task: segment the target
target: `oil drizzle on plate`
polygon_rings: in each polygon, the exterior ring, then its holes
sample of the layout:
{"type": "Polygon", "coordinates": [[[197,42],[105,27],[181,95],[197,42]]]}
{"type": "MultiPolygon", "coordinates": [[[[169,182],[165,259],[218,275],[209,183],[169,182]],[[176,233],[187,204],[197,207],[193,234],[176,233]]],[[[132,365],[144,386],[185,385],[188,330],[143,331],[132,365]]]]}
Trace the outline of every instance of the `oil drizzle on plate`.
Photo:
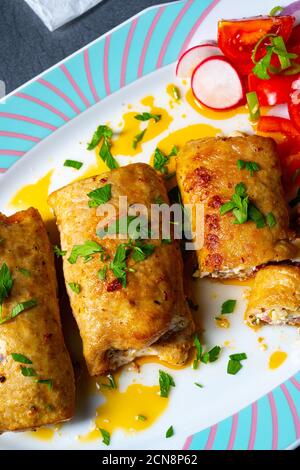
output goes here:
{"type": "MultiPolygon", "coordinates": [[[[160,387],[157,385],[149,386],[133,383],[128,386],[126,390],[122,391],[118,389],[109,389],[100,386],[100,393],[106,401],[97,408],[95,423],[95,427],[86,435],[78,437],[81,442],[90,442],[94,440],[103,438],[99,429],[104,429],[112,435],[116,430],[121,429],[127,433],[133,433],[145,430],[151,426],[161,415],[166,409],[170,400],[159,395],[160,387]]],[[[95,383],[101,384],[105,379],[98,378],[95,383]]],[[[117,383],[119,374],[115,374],[115,379],[117,383]]]]}
{"type": "Polygon", "coordinates": [[[280,351],[276,351],[270,356],[269,361],[269,368],[272,370],[274,370],[280,367],[286,360],[288,356],[286,352],[280,351]]]}

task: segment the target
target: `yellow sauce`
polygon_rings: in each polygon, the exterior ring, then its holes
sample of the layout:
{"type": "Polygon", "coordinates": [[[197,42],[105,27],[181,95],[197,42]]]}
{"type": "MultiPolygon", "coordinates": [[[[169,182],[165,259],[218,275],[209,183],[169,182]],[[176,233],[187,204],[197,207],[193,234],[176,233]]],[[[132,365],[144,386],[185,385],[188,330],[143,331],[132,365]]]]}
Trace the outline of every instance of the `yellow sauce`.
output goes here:
{"type": "Polygon", "coordinates": [[[239,114],[248,114],[248,110],[246,106],[241,106],[234,109],[229,110],[225,111],[216,111],[212,109],[206,107],[197,101],[193,94],[192,89],[189,89],[186,95],[186,99],[189,105],[196,111],[204,117],[214,120],[223,120],[228,119],[234,117],[239,114]]]}
{"type": "Polygon", "coordinates": [[[157,364],[170,369],[177,370],[182,370],[190,366],[192,363],[194,359],[194,351],[191,351],[190,355],[186,363],[182,365],[173,365],[161,360],[156,356],[146,356],[136,359],[135,362],[136,366],[139,368],[146,364],[157,364]]]}
{"type": "MultiPolygon", "coordinates": [[[[139,113],[135,111],[129,111],[123,115],[123,127],[116,138],[114,136],[111,151],[113,156],[117,156],[121,155],[128,156],[134,156],[140,153],[142,148],[142,144],[151,140],[158,136],[168,128],[173,119],[165,109],[155,106],[154,101],[154,97],[150,96],[141,99],[141,104],[146,107],[145,111],[155,114],[161,115],[161,119],[157,122],[153,119],[143,122],[134,118],[139,113]],[[134,149],[132,144],[135,137],[145,129],[147,129],[142,141],[138,143],[136,149],[134,149]]],[[[99,147],[96,152],[99,153],[99,147]]]]}
{"type": "Polygon", "coordinates": [[[214,281],[215,282],[219,282],[224,285],[238,286],[241,287],[247,286],[248,287],[252,287],[254,282],[254,278],[250,278],[250,279],[243,280],[235,279],[222,279],[214,281]]]}
{"type": "MultiPolygon", "coordinates": [[[[160,388],[158,385],[149,386],[134,383],[129,385],[125,392],[118,389],[107,389],[100,386],[100,393],[106,401],[97,408],[95,423],[95,427],[87,434],[78,438],[82,442],[90,442],[94,440],[102,438],[100,428],[104,429],[112,435],[116,430],[121,429],[127,433],[133,433],[145,430],[151,426],[167,408],[170,399],[162,398],[159,394],[160,388]],[[139,416],[145,417],[146,420],[138,419],[139,416]]],[[[105,378],[98,378],[96,382],[99,389],[99,384],[106,382],[105,378]]],[[[119,373],[114,375],[116,382],[118,382],[119,373]]]]}
{"type": "Polygon", "coordinates": [[[172,110],[175,106],[176,105],[180,104],[180,95],[181,93],[179,89],[175,84],[171,83],[172,84],[167,85],[166,90],[167,94],[171,97],[171,100],[169,102],[169,106],[170,106],[172,110]],[[176,98],[174,94],[174,90],[178,89],[179,96],[176,100],[176,98]]]}
{"type": "Polygon", "coordinates": [[[47,203],[52,174],[53,174],[53,169],[35,183],[26,185],[19,190],[13,197],[10,202],[12,206],[19,210],[23,210],[32,207],[38,209],[44,221],[46,222],[54,218],[47,203]]]}
{"type": "Polygon", "coordinates": [[[230,326],[230,321],[224,317],[217,317],[219,318],[215,318],[215,323],[218,328],[224,329],[228,329],[230,326]]]}
{"type": "Polygon", "coordinates": [[[35,431],[29,432],[29,436],[42,441],[50,441],[54,438],[55,434],[55,429],[51,427],[43,427],[41,428],[40,428],[35,431]]]}
{"type": "Polygon", "coordinates": [[[286,352],[280,351],[276,351],[270,356],[269,361],[269,368],[272,370],[274,370],[280,367],[286,360],[288,356],[286,352]]]}

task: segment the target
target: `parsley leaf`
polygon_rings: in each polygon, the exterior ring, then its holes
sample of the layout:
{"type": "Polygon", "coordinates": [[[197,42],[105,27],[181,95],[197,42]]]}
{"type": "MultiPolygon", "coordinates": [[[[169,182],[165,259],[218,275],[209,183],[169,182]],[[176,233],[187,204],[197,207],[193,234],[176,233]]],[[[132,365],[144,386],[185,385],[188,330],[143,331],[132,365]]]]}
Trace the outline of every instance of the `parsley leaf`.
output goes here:
{"type": "Polygon", "coordinates": [[[102,441],[105,445],[109,446],[110,444],[111,436],[109,432],[102,428],[99,428],[100,433],[101,432],[103,439],[103,441],[102,441]]]}
{"type": "Polygon", "coordinates": [[[67,253],[67,251],[62,251],[59,246],[55,245],[54,247],[53,245],[53,250],[56,255],[58,258],[61,257],[65,256],[67,253]]]}
{"type": "Polygon", "coordinates": [[[127,286],[127,275],[126,277],[127,266],[126,261],[129,254],[130,250],[127,245],[123,243],[118,246],[113,260],[111,261],[110,266],[116,278],[121,282],[123,288],[127,286]]]}
{"type": "Polygon", "coordinates": [[[83,245],[75,245],[72,250],[71,254],[68,260],[70,264],[75,264],[77,261],[79,257],[83,257],[85,261],[89,261],[93,255],[97,253],[101,253],[104,251],[102,247],[98,243],[94,241],[88,240],[89,241],[85,241],[83,245]]]}
{"type": "Polygon", "coordinates": [[[161,397],[168,398],[170,391],[171,387],[175,387],[175,383],[174,380],[171,375],[170,375],[164,371],[160,370],[159,371],[159,379],[160,391],[160,395],[161,397]]]}
{"type": "Polygon", "coordinates": [[[4,299],[8,297],[13,286],[13,282],[14,282],[10,271],[6,263],[3,263],[1,268],[0,271],[0,307],[3,303],[4,299]]]}
{"type": "Polygon", "coordinates": [[[112,155],[110,150],[111,148],[111,139],[114,132],[109,127],[104,125],[100,125],[95,132],[90,143],[88,145],[87,149],[92,150],[99,145],[102,140],[102,145],[100,149],[99,156],[106,164],[110,169],[114,169],[120,167],[112,155]]]}
{"type": "Polygon", "coordinates": [[[144,130],[135,136],[133,141],[132,144],[133,149],[136,149],[138,144],[138,143],[142,141],[147,130],[148,129],[144,129],[144,130]]]}
{"type": "Polygon", "coordinates": [[[47,385],[49,390],[52,390],[53,386],[53,380],[51,379],[39,379],[36,381],[38,384],[42,384],[47,385]]]}
{"type": "Polygon", "coordinates": [[[12,353],[11,355],[14,361],[17,362],[25,364],[32,364],[32,361],[25,356],[21,354],[17,353],[12,353]]]}
{"type": "Polygon", "coordinates": [[[98,278],[102,281],[104,281],[106,278],[107,270],[107,266],[102,267],[104,268],[99,269],[98,274],[98,278]]]}
{"type": "Polygon", "coordinates": [[[174,431],[173,426],[170,426],[166,432],[166,438],[170,438],[174,435],[174,431]]]}
{"type": "Polygon", "coordinates": [[[31,300],[19,303],[14,307],[13,308],[10,314],[5,318],[3,319],[0,315],[0,325],[10,321],[21,313],[34,307],[37,306],[37,302],[35,299],[31,299],[31,300]]]}
{"type": "Polygon", "coordinates": [[[100,125],[95,132],[90,143],[89,143],[87,148],[88,150],[92,150],[100,143],[103,138],[106,139],[111,139],[113,134],[112,130],[107,126],[103,125],[100,125]]]}
{"type": "Polygon", "coordinates": [[[257,228],[260,229],[265,227],[266,225],[265,218],[263,214],[261,212],[254,204],[250,204],[249,207],[249,220],[251,220],[255,223],[257,228]]]}
{"type": "Polygon", "coordinates": [[[36,369],[30,368],[26,368],[28,367],[21,366],[21,372],[23,376],[28,377],[33,377],[37,376],[37,374],[35,370],[36,369]]]}
{"type": "Polygon", "coordinates": [[[268,224],[269,228],[274,228],[272,227],[276,226],[277,222],[275,217],[273,213],[271,212],[267,214],[266,218],[267,226],[268,224]]]}
{"type": "Polygon", "coordinates": [[[220,346],[216,346],[209,351],[203,354],[201,358],[201,362],[206,363],[204,364],[216,362],[219,357],[221,351],[221,347],[220,346]]]}
{"type": "Polygon", "coordinates": [[[79,294],[81,291],[81,287],[78,283],[72,282],[71,282],[67,284],[69,285],[69,286],[74,293],[79,294]]]}
{"type": "Polygon", "coordinates": [[[87,196],[91,199],[88,203],[89,207],[93,208],[106,203],[107,202],[111,199],[111,189],[112,185],[111,184],[107,184],[104,186],[96,189],[87,194],[87,196]]]}
{"type": "Polygon", "coordinates": [[[154,119],[156,123],[160,121],[162,116],[159,114],[153,114],[148,112],[144,112],[140,114],[137,114],[135,117],[135,119],[142,121],[147,121],[151,119],[154,119]]]}
{"type": "Polygon", "coordinates": [[[153,244],[146,244],[139,240],[137,240],[133,246],[132,244],[132,251],[133,249],[132,257],[136,263],[143,261],[148,257],[154,253],[155,247],[153,244]]]}
{"type": "Polygon", "coordinates": [[[201,343],[197,334],[196,334],[194,338],[194,345],[196,349],[196,357],[194,361],[193,362],[193,369],[197,369],[200,361],[201,360],[202,352],[202,347],[201,343]]]}
{"type": "Polygon", "coordinates": [[[236,306],[236,300],[232,300],[230,299],[226,301],[222,304],[221,310],[221,314],[229,314],[233,313],[236,306]]]}
{"type": "Polygon", "coordinates": [[[171,157],[176,156],[178,153],[178,148],[174,145],[169,155],[166,155],[158,148],[155,149],[154,158],[154,163],[153,165],[156,170],[165,175],[169,174],[168,173],[168,169],[167,165],[169,162],[171,157]]]}
{"type": "Polygon", "coordinates": [[[249,171],[251,176],[254,176],[254,172],[256,172],[260,170],[261,169],[258,163],[251,161],[238,160],[237,163],[238,169],[242,170],[244,168],[249,171]]]}

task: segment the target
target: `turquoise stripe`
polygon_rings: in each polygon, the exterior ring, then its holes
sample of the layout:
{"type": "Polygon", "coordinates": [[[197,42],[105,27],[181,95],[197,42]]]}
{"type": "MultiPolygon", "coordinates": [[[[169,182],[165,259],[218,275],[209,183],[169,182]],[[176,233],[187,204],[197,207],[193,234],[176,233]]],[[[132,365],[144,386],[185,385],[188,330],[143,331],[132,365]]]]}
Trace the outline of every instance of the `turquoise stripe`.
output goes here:
{"type": "Polygon", "coordinates": [[[203,431],[195,434],[194,433],[192,440],[190,448],[190,450],[202,450],[205,448],[210,432],[210,428],[208,428],[203,431]]]}
{"type": "Polygon", "coordinates": [[[279,386],[273,392],[274,398],[276,403],[278,416],[279,436],[278,445],[279,449],[285,449],[290,443],[294,442],[296,437],[292,415],[285,397],[279,386]]]}
{"type": "Polygon", "coordinates": [[[93,78],[93,82],[98,95],[100,99],[106,96],[105,86],[104,79],[103,71],[104,53],[104,48],[105,40],[103,39],[98,42],[92,45],[89,49],[89,57],[91,73],[93,78]]]}
{"type": "MultiPolygon", "coordinates": [[[[48,73],[47,73],[45,77],[42,77],[56,87],[74,102],[82,113],[86,108],[77,94],[71,85],[69,81],[61,69],[58,67],[48,73]]],[[[46,88],[46,97],[51,104],[52,97],[57,94],[46,88]]],[[[70,106],[68,105],[69,109],[76,115],[70,106]]]]}
{"type": "Polygon", "coordinates": [[[16,138],[0,136],[0,149],[4,149],[22,151],[28,151],[35,146],[36,143],[31,141],[16,138]]]}
{"type": "Polygon", "coordinates": [[[227,448],[230,436],[231,429],[232,423],[232,417],[229,417],[221,422],[218,426],[216,435],[212,449],[215,450],[226,450],[227,448]]]}
{"type": "MultiPolygon", "coordinates": [[[[0,130],[27,134],[37,136],[35,137],[44,138],[49,135],[52,131],[48,129],[37,126],[34,124],[29,123],[12,119],[4,118],[0,116],[0,130]]],[[[1,160],[1,155],[0,158],[1,160]]]]}
{"type": "Polygon", "coordinates": [[[110,41],[109,60],[109,78],[111,90],[112,92],[117,91],[120,87],[120,82],[122,62],[126,41],[130,29],[131,23],[125,25],[122,29],[117,30],[112,36],[110,41]]]}
{"type": "Polygon", "coordinates": [[[270,450],[272,447],[272,419],[270,407],[268,397],[264,395],[257,403],[257,429],[256,436],[254,444],[254,450],[270,450]]]}
{"type": "MultiPolygon", "coordinates": [[[[4,110],[7,112],[10,112],[15,114],[22,115],[47,123],[54,126],[59,127],[64,123],[63,119],[47,109],[35,103],[18,97],[12,96],[9,100],[8,110],[4,110]]],[[[49,95],[47,98],[47,102],[52,104],[49,95]]],[[[35,133],[32,135],[37,136],[35,133]]],[[[46,99],[43,100],[46,101],[46,99]]]]}
{"type": "MultiPolygon", "coordinates": [[[[82,92],[91,105],[94,103],[94,99],[90,89],[87,77],[85,70],[84,61],[84,53],[82,52],[71,59],[65,63],[66,67],[69,71],[74,79],[77,83],[82,92]]],[[[83,105],[85,108],[85,104],[80,100],[83,105]]]]}
{"type": "Polygon", "coordinates": [[[235,440],[233,450],[247,450],[249,442],[251,425],[252,417],[252,408],[250,405],[239,413],[238,420],[238,426],[235,440]]]}
{"type": "Polygon", "coordinates": [[[9,156],[5,156],[1,155],[0,158],[0,168],[3,168],[8,169],[17,162],[20,158],[20,157],[9,156]]]}

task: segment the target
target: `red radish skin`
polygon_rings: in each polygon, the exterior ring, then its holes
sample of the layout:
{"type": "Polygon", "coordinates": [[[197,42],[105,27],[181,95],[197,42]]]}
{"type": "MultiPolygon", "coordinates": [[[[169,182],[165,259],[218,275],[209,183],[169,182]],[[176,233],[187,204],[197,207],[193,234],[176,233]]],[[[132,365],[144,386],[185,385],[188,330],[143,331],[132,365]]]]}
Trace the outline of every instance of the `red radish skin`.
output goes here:
{"type": "Polygon", "coordinates": [[[192,77],[192,90],[195,97],[200,103],[211,109],[217,110],[228,110],[237,107],[245,102],[245,89],[241,78],[236,70],[230,62],[224,58],[219,56],[213,56],[203,61],[195,70],[192,77]]]}
{"type": "Polygon", "coordinates": [[[210,57],[215,56],[223,55],[217,44],[212,42],[213,43],[207,43],[195,46],[189,49],[182,54],[178,62],[176,69],[176,75],[180,78],[190,78],[198,65],[206,59],[210,57]]]}

